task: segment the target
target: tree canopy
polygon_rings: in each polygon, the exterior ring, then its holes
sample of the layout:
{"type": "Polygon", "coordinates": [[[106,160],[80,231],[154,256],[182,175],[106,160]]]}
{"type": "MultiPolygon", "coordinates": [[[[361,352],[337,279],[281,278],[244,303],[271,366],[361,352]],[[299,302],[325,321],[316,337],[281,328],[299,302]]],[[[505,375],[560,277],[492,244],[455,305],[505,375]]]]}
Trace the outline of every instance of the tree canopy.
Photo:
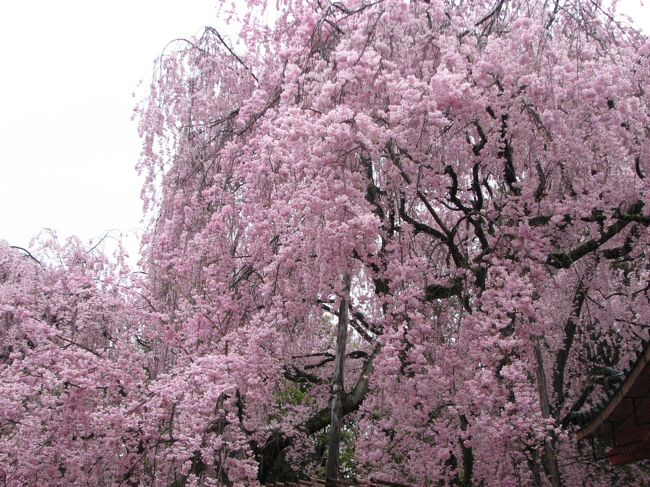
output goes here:
{"type": "Polygon", "coordinates": [[[324,473],[338,323],[348,328],[342,396],[342,474],[428,485],[644,485],[650,477],[647,464],[616,470],[576,439],[570,415],[606,397],[607,371],[625,368],[647,334],[650,312],[650,156],[650,40],[625,23],[601,0],[407,0],[283,1],[250,0],[227,15],[242,28],[234,44],[212,28],[167,50],[160,58],[148,97],[138,107],[143,150],[139,168],[146,176],[143,198],[152,218],[143,243],[142,274],[73,243],[30,253],[0,246],[0,474],[8,485],[246,485],[324,473]]]}

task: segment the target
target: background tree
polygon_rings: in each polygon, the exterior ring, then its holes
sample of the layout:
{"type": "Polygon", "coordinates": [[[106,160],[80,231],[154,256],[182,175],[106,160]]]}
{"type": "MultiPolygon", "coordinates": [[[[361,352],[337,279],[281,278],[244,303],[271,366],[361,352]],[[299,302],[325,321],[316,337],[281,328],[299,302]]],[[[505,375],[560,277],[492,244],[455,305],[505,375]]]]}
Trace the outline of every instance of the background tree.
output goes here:
{"type": "Polygon", "coordinates": [[[108,485],[119,479],[127,480],[133,474],[139,417],[131,410],[142,397],[145,376],[142,366],[143,357],[132,341],[141,316],[137,308],[126,306],[128,293],[123,287],[129,280],[124,268],[116,265],[97,252],[88,252],[75,240],[61,246],[48,238],[38,250],[39,259],[21,249],[11,248],[0,241],[0,407],[0,478],[5,485],[108,485]]]}

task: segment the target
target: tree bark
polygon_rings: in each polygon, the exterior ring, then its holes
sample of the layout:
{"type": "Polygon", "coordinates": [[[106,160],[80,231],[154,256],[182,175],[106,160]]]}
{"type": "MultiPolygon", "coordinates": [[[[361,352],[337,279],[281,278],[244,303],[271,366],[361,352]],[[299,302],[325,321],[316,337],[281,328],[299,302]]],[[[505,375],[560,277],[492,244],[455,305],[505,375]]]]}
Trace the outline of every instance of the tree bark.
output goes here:
{"type": "MultiPolygon", "coordinates": [[[[541,404],[542,414],[544,418],[550,418],[550,406],[543,360],[540,347],[537,341],[534,346],[534,353],[536,361],[536,375],[540,400],[541,404]]],[[[557,459],[552,439],[547,437],[544,444],[544,452],[545,466],[550,479],[552,487],[561,487],[562,485],[557,459]]]]}
{"type": "Polygon", "coordinates": [[[344,276],[344,285],[343,294],[341,298],[337,328],[337,337],[335,359],[335,370],[332,387],[330,425],[328,452],[328,456],[326,469],[327,485],[334,485],[334,480],[338,478],[339,463],[340,455],[340,438],[343,416],[343,403],[345,395],[344,384],[344,364],[346,352],[347,331],[349,320],[349,308],[351,277],[347,272],[344,276]]]}

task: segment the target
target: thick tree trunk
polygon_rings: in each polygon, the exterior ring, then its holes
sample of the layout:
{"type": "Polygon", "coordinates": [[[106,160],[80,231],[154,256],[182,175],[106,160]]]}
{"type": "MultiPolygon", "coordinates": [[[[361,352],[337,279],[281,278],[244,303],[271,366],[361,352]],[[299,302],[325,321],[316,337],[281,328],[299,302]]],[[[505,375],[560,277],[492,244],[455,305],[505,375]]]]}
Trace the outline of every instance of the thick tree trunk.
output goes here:
{"type": "MultiPolygon", "coordinates": [[[[542,414],[544,418],[550,418],[550,406],[543,360],[539,343],[535,343],[534,348],[534,353],[536,361],[536,372],[539,396],[541,404],[542,414]]],[[[547,438],[544,445],[544,452],[545,466],[549,476],[552,487],[560,487],[562,486],[558,464],[553,442],[551,439],[547,438]]]]}
{"type": "Polygon", "coordinates": [[[337,336],[335,360],[335,370],[332,387],[330,428],[326,474],[329,485],[329,480],[333,480],[338,478],[340,451],[340,438],[343,416],[343,403],[345,394],[344,385],[344,364],[346,352],[347,331],[349,320],[349,306],[351,278],[349,274],[344,274],[344,288],[338,315],[337,336]]]}
{"type": "MultiPolygon", "coordinates": [[[[281,456],[283,451],[292,443],[292,438],[284,436],[280,431],[274,431],[268,439],[264,446],[260,448],[254,441],[252,447],[260,464],[258,478],[264,485],[269,481],[276,463],[281,456]]],[[[374,368],[374,361],[381,351],[381,344],[376,344],[373,351],[366,361],[355,385],[349,393],[344,396],[343,407],[343,415],[356,411],[363,402],[368,392],[369,380],[374,368]]],[[[320,431],[329,425],[331,420],[331,407],[325,407],[306,420],[302,427],[306,433],[312,435],[320,431]]]]}

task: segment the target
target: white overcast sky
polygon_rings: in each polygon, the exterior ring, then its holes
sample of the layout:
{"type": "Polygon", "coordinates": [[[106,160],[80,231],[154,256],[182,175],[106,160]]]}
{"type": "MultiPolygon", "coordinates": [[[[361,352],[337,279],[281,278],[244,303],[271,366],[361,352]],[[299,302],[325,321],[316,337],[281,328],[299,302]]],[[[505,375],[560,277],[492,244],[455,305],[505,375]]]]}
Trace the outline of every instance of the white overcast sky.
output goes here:
{"type": "MultiPolygon", "coordinates": [[[[111,228],[136,236],[141,228],[140,182],[133,168],[141,151],[135,125],[130,119],[136,100],[132,96],[139,81],[151,76],[153,61],[171,39],[198,34],[205,25],[220,26],[214,0],[115,0],[102,2],[89,0],[0,0],[0,239],[27,248],[32,237],[44,228],[52,228],[62,237],[77,235],[84,241],[95,240],[111,228]]],[[[646,31],[650,33],[650,7],[642,6],[640,0],[622,0],[621,4],[646,31]]],[[[132,236],[130,250],[137,249],[132,236]]]]}
{"type": "Polygon", "coordinates": [[[170,40],[199,33],[205,25],[217,25],[217,12],[214,0],[115,0],[104,2],[89,0],[0,0],[0,238],[14,245],[28,247],[32,237],[44,228],[52,228],[63,238],[76,234],[84,241],[97,238],[113,228],[136,235],[141,227],[140,181],[133,168],[139,156],[140,144],[135,123],[130,120],[137,100],[132,94],[143,96],[144,90],[136,88],[140,79],[150,79],[154,60],[170,40]]]}

